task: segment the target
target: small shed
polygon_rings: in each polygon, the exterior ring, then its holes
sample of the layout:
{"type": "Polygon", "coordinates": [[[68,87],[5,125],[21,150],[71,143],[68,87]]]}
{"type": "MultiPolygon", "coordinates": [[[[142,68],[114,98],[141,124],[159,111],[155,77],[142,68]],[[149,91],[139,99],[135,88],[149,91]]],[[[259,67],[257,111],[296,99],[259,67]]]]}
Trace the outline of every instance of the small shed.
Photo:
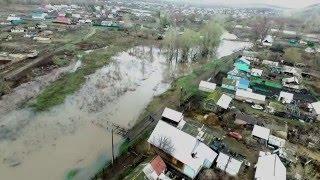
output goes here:
{"type": "Polygon", "coordinates": [[[262,42],[263,45],[266,46],[272,46],[273,40],[272,36],[271,35],[267,35],[266,37],[262,42]]]}
{"type": "Polygon", "coordinates": [[[154,180],[158,179],[160,175],[161,175],[165,172],[167,168],[165,163],[159,155],[158,155],[149,163],[143,168],[143,171],[148,179],[153,180],[154,180]]]}
{"type": "Polygon", "coordinates": [[[252,68],[251,71],[251,75],[257,77],[261,77],[263,72],[263,70],[254,68],[252,68]]]}
{"type": "Polygon", "coordinates": [[[294,94],[282,91],[281,90],[279,97],[278,96],[278,101],[280,101],[285,104],[285,103],[290,104],[293,100],[294,94]]]}
{"type": "Polygon", "coordinates": [[[209,82],[205,81],[201,81],[199,85],[199,90],[206,92],[213,92],[216,88],[216,84],[214,83],[209,82]]]}
{"type": "Polygon", "coordinates": [[[236,176],[240,170],[242,163],[242,161],[240,161],[223,153],[220,152],[216,162],[216,167],[221,170],[226,172],[230,175],[232,176],[236,176]]]}
{"type": "Polygon", "coordinates": [[[173,125],[177,126],[180,122],[181,121],[183,120],[183,115],[182,113],[166,107],[163,112],[162,115],[162,120],[163,120],[173,125]]]}
{"type": "Polygon", "coordinates": [[[269,135],[268,144],[275,147],[280,148],[284,147],[285,145],[285,141],[286,143],[285,139],[280,138],[272,135],[269,135]]]}
{"type": "Polygon", "coordinates": [[[256,125],[255,124],[252,132],[252,134],[253,136],[263,139],[267,141],[268,141],[270,133],[270,129],[260,126],[256,125]]]}
{"type": "Polygon", "coordinates": [[[230,96],[223,94],[217,102],[217,105],[223,108],[224,109],[228,109],[229,107],[229,105],[232,100],[232,98],[230,96]]]}
{"type": "Polygon", "coordinates": [[[311,102],[311,106],[313,110],[314,110],[317,115],[320,115],[320,101],[312,103],[311,102]]]}

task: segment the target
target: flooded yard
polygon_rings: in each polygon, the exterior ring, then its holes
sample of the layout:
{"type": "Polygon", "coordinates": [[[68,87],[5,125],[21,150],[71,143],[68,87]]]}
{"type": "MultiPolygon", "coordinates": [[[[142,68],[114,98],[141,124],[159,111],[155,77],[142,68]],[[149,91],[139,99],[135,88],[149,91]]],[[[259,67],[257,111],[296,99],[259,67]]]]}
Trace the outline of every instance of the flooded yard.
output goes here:
{"type": "MultiPolygon", "coordinates": [[[[160,49],[156,47],[144,47],[140,46],[118,54],[114,57],[112,62],[86,78],[86,83],[75,94],[68,96],[64,103],[53,108],[49,111],[36,113],[27,107],[18,109],[18,103],[14,103],[14,99],[18,99],[21,93],[12,94],[9,99],[0,100],[0,174],[3,179],[23,179],[27,177],[31,179],[63,179],[68,171],[74,169],[80,169],[76,179],[87,179],[91,176],[111,158],[111,142],[110,125],[115,124],[127,130],[133,126],[137,118],[154,96],[158,95],[166,91],[175,78],[191,72],[200,63],[181,64],[167,61],[160,49]],[[5,105],[11,101],[10,109],[5,105]]],[[[246,42],[223,40],[217,51],[217,57],[222,57],[230,54],[238,50],[251,45],[246,42]]],[[[41,89],[37,86],[23,85],[19,87],[21,91],[38,93],[41,89]]],[[[82,67],[80,60],[76,65],[65,70],[72,72],[82,67]]],[[[116,148],[122,143],[122,137],[115,135],[116,148]]]]}

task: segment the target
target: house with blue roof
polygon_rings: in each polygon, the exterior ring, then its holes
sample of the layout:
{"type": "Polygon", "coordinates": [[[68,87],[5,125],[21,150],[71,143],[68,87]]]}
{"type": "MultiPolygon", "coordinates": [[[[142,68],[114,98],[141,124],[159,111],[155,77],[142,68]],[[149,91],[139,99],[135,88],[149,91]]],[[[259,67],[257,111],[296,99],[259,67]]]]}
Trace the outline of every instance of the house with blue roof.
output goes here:
{"type": "Polygon", "coordinates": [[[248,79],[242,78],[237,82],[237,87],[238,89],[242,89],[247,90],[249,87],[250,81],[248,79]]]}
{"type": "Polygon", "coordinates": [[[239,71],[250,72],[250,61],[247,60],[247,59],[240,57],[242,58],[238,58],[235,62],[234,64],[235,68],[239,70],[239,71]]]}

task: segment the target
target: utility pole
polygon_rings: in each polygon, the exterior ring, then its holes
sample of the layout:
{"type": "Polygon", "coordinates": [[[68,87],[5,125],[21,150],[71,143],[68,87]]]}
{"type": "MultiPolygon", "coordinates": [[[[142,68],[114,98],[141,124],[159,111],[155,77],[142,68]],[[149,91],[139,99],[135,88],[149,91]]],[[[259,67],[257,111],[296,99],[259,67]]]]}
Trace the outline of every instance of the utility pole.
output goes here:
{"type": "Polygon", "coordinates": [[[112,137],[112,164],[114,164],[114,145],[113,132],[113,128],[111,129],[112,137]]]}

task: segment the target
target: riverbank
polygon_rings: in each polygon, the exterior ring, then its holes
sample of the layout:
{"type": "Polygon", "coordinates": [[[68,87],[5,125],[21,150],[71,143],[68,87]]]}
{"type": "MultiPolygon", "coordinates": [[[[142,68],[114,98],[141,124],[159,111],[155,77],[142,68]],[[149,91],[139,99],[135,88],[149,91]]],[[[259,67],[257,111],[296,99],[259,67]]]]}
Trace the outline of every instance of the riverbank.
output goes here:
{"type": "Polygon", "coordinates": [[[148,105],[145,110],[140,116],[135,126],[130,130],[131,134],[136,134],[130,140],[126,140],[119,148],[120,153],[113,165],[108,163],[102,171],[96,175],[95,179],[119,179],[123,178],[133,170],[141,162],[148,157],[147,145],[146,140],[160,117],[163,108],[168,107],[176,109],[180,109],[180,105],[183,103],[196,92],[199,82],[204,79],[207,79],[215,75],[220,71],[224,71],[231,68],[233,61],[238,54],[237,52],[219,59],[215,59],[194,70],[191,74],[179,78],[173,82],[171,88],[161,95],[154,97],[152,101],[148,105]],[[154,119],[147,128],[141,129],[141,124],[146,124],[151,119],[147,118],[150,114],[154,119]],[[183,89],[184,95],[182,98],[181,94],[181,89],[183,89]]]}

